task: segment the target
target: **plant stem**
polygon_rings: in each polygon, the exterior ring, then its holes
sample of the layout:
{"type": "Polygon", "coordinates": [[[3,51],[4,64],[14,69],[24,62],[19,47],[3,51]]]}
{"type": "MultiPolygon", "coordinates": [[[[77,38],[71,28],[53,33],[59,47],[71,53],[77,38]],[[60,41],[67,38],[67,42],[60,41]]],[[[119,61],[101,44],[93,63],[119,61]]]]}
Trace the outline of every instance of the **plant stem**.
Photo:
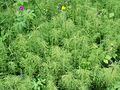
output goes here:
{"type": "Polygon", "coordinates": [[[35,0],[34,1],[35,3],[41,13],[42,13],[42,12],[39,6],[35,0]]]}

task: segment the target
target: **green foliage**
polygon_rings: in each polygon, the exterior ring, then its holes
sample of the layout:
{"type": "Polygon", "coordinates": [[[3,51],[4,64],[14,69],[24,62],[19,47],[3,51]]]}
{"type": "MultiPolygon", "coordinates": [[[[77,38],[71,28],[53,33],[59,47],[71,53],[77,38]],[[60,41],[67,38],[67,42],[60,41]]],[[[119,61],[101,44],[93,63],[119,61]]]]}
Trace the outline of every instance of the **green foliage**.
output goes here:
{"type": "Polygon", "coordinates": [[[120,54],[120,24],[120,1],[118,0],[55,0],[7,0],[1,0],[0,3],[0,90],[119,90],[120,88],[120,54]],[[20,10],[20,6],[24,6],[24,11],[20,10]]]}
{"type": "Polygon", "coordinates": [[[26,53],[26,54],[25,58],[21,58],[20,65],[20,66],[24,68],[23,70],[25,74],[29,75],[30,76],[36,72],[37,70],[38,69],[39,69],[40,64],[41,66],[41,61],[42,61],[40,57],[31,53],[26,53]]]}
{"type": "Polygon", "coordinates": [[[34,14],[34,10],[29,10],[31,9],[27,8],[28,4],[27,6],[28,2],[27,0],[23,1],[21,0],[17,0],[15,4],[14,5],[14,9],[15,7],[17,11],[16,10],[16,15],[13,25],[14,30],[15,28],[15,32],[21,32],[19,31],[24,32],[22,30],[25,28],[29,29],[30,25],[30,21],[33,20],[36,15],[34,14]],[[21,6],[22,6],[23,4],[25,9],[22,11],[18,11],[20,7],[21,6]],[[16,7],[17,7],[18,8],[16,8],[16,7]]]}
{"type": "Polygon", "coordinates": [[[0,86],[1,90],[32,90],[32,87],[33,83],[32,83],[30,78],[27,76],[23,78],[19,76],[8,75],[10,76],[6,76],[4,79],[0,79],[0,83],[1,81],[0,86]]]}
{"type": "Polygon", "coordinates": [[[6,71],[6,67],[4,66],[6,66],[6,62],[8,58],[7,57],[7,51],[3,42],[2,43],[2,38],[0,38],[0,72],[2,72],[6,71]]]}
{"type": "Polygon", "coordinates": [[[58,83],[60,83],[60,87],[63,89],[68,90],[89,90],[89,86],[91,82],[90,79],[89,75],[90,75],[89,71],[80,69],[79,70],[75,70],[75,72],[73,73],[70,72],[65,75],[63,75],[60,82],[58,83]]]}

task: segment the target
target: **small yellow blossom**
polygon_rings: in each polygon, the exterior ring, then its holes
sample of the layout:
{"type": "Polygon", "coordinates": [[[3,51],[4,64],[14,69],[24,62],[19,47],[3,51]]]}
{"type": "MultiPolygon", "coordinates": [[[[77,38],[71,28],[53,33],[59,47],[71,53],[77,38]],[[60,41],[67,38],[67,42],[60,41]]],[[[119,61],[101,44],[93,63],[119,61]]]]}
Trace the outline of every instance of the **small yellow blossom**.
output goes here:
{"type": "Polygon", "coordinates": [[[63,6],[62,5],[61,10],[65,10],[66,8],[67,7],[63,6]]]}

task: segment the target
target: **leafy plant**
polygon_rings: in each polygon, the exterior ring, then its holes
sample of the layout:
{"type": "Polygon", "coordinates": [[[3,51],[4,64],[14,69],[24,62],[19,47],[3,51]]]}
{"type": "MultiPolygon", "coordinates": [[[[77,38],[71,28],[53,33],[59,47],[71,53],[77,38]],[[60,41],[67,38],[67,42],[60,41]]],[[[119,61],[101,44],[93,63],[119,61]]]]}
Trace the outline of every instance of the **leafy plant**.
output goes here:
{"type": "Polygon", "coordinates": [[[120,29],[119,31],[120,25],[120,4],[120,0],[57,0],[8,0],[1,0],[0,3],[0,90],[119,90],[120,72],[120,29]]]}

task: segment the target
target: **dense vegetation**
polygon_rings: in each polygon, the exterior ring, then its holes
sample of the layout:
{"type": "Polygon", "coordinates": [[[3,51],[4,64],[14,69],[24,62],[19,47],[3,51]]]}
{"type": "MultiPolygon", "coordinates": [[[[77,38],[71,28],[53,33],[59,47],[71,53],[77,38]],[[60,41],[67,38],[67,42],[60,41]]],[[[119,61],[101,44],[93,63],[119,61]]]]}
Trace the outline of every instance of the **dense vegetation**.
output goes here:
{"type": "Polygon", "coordinates": [[[120,28],[120,0],[0,0],[0,90],[120,90],[120,28]],[[20,10],[20,6],[24,6],[24,10],[20,10]]]}

